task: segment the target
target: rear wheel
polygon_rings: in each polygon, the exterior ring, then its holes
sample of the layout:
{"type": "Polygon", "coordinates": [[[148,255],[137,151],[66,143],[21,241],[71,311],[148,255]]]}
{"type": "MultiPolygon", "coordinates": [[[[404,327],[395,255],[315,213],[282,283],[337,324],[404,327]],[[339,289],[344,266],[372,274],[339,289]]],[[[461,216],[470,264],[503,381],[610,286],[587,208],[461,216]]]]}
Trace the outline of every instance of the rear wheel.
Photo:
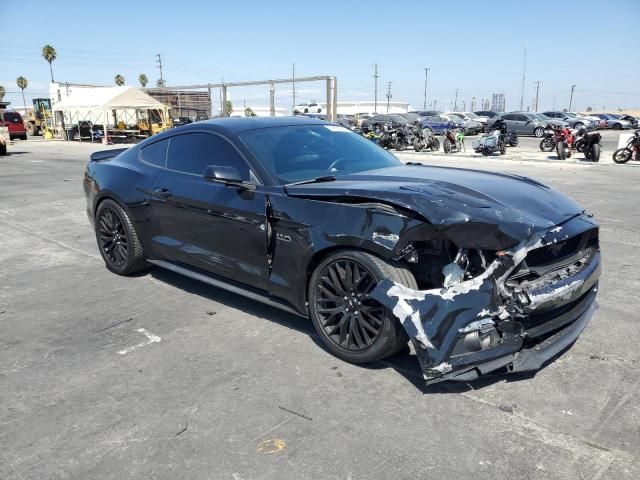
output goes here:
{"type": "Polygon", "coordinates": [[[398,151],[404,151],[407,147],[407,141],[403,138],[398,138],[395,143],[395,149],[398,151]]]}
{"type": "Polygon", "coordinates": [[[413,143],[414,150],[417,152],[418,152],[422,151],[423,147],[423,142],[421,141],[415,140],[413,143]]]}
{"type": "Polygon", "coordinates": [[[593,144],[591,147],[591,161],[595,162],[599,162],[600,156],[600,145],[598,144],[593,144]]]}
{"type": "Polygon", "coordinates": [[[490,151],[488,148],[482,148],[481,152],[483,156],[487,156],[490,155],[491,152],[490,151]]]}
{"type": "Polygon", "coordinates": [[[519,143],[519,138],[517,134],[518,133],[512,132],[513,133],[509,134],[509,145],[512,147],[517,147],[519,143]]]}
{"type": "Polygon", "coordinates": [[[7,147],[5,143],[0,143],[0,156],[4,156],[7,155],[7,147]]]}
{"type": "Polygon", "coordinates": [[[114,200],[108,199],[100,203],[95,216],[95,230],[97,242],[102,256],[108,269],[113,272],[120,275],[128,275],[145,270],[148,266],[142,245],[131,221],[126,212],[114,200]]]}
{"type": "Polygon", "coordinates": [[[450,153],[452,149],[452,145],[450,140],[449,139],[445,139],[443,143],[443,147],[444,153],[450,153]]]}
{"type": "Polygon", "coordinates": [[[538,127],[534,129],[534,133],[533,131],[535,137],[540,138],[544,135],[544,128],[540,127],[538,127]]]}
{"type": "Polygon", "coordinates": [[[616,130],[620,130],[622,129],[622,125],[619,123],[615,123],[614,125],[613,123],[612,129],[616,130]]]}
{"type": "Polygon", "coordinates": [[[566,158],[566,152],[564,146],[562,142],[557,142],[556,147],[557,155],[560,160],[565,160],[566,158]]]}
{"type": "Polygon", "coordinates": [[[623,148],[616,150],[613,155],[613,159],[615,163],[622,164],[628,162],[632,157],[632,151],[628,148],[623,148]]]}
{"type": "Polygon", "coordinates": [[[368,253],[359,251],[342,251],[331,255],[318,265],[310,278],[308,295],[310,315],[316,330],[323,343],[334,355],[348,362],[362,363],[380,360],[396,352],[407,344],[408,337],[403,327],[391,311],[369,296],[383,277],[417,290],[415,279],[407,269],[390,263],[368,253]]]}

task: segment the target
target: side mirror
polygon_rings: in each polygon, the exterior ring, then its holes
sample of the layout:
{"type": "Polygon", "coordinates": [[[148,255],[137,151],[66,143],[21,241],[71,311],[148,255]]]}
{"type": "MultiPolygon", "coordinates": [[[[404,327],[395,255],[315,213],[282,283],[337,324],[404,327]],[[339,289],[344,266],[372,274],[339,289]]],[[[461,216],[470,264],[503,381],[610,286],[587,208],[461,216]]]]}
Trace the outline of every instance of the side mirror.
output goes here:
{"type": "Polygon", "coordinates": [[[255,189],[255,185],[248,183],[244,183],[237,168],[229,166],[208,165],[204,171],[203,176],[206,180],[219,182],[228,185],[237,186],[247,190],[251,190],[255,189]]]}

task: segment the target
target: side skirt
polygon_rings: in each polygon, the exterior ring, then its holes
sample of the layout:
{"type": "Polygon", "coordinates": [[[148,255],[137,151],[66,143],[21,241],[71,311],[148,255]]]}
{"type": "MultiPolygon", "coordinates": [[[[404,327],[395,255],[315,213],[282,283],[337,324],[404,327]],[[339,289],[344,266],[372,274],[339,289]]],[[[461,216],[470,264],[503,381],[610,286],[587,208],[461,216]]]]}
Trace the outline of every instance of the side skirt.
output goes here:
{"type": "Polygon", "coordinates": [[[307,317],[294,309],[267,296],[245,288],[231,284],[225,282],[212,277],[170,262],[162,260],[148,260],[148,262],[155,265],[185,276],[202,282],[210,285],[251,299],[298,316],[305,318],[307,317]]]}

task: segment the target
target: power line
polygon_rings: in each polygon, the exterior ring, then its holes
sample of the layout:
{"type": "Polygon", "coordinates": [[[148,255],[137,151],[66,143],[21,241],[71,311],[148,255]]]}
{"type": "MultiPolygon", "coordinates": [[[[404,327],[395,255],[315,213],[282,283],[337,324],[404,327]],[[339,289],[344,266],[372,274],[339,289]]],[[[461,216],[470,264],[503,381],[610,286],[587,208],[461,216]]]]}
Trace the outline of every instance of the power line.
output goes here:
{"type": "Polygon", "coordinates": [[[164,80],[163,75],[162,61],[161,54],[156,54],[158,67],[159,69],[160,77],[159,86],[164,86],[165,84],[164,80]]]}
{"type": "Polygon", "coordinates": [[[520,107],[520,111],[523,111],[524,103],[523,105],[524,100],[524,96],[526,77],[526,71],[527,49],[527,43],[525,42],[523,61],[523,68],[522,79],[521,90],[520,107]]]}
{"type": "Polygon", "coordinates": [[[426,110],[427,100],[427,93],[428,77],[428,73],[430,70],[430,68],[425,68],[425,78],[424,95],[423,110],[426,110]]]}
{"type": "Polygon", "coordinates": [[[378,77],[379,79],[378,70],[378,66],[376,62],[374,65],[374,76],[373,74],[374,80],[374,113],[377,113],[377,104],[378,84],[378,77]]]}
{"type": "Polygon", "coordinates": [[[292,80],[293,78],[292,85],[292,113],[294,112],[296,104],[295,80],[295,63],[293,63],[292,66],[292,80]]]}
{"type": "Polygon", "coordinates": [[[539,92],[540,84],[544,82],[540,81],[536,81],[536,87],[535,104],[534,111],[538,111],[539,92]]]}

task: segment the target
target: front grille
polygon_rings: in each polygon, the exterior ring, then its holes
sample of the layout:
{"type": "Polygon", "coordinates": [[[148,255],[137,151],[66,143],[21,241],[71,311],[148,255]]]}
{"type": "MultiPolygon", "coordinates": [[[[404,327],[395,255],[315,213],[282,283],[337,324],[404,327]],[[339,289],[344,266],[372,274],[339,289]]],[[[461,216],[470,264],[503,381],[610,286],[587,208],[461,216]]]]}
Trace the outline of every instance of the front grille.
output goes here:
{"type": "Polygon", "coordinates": [[[528,252],[526,258],[526,264],[530,267],[539,267],[561,262],[562,260],[571,256],[580,251],[586,247],[597,247],[598,237],[598,233],[597,229],[590,229],[578,235],[562,241],[535,249],[528,252]]]}

